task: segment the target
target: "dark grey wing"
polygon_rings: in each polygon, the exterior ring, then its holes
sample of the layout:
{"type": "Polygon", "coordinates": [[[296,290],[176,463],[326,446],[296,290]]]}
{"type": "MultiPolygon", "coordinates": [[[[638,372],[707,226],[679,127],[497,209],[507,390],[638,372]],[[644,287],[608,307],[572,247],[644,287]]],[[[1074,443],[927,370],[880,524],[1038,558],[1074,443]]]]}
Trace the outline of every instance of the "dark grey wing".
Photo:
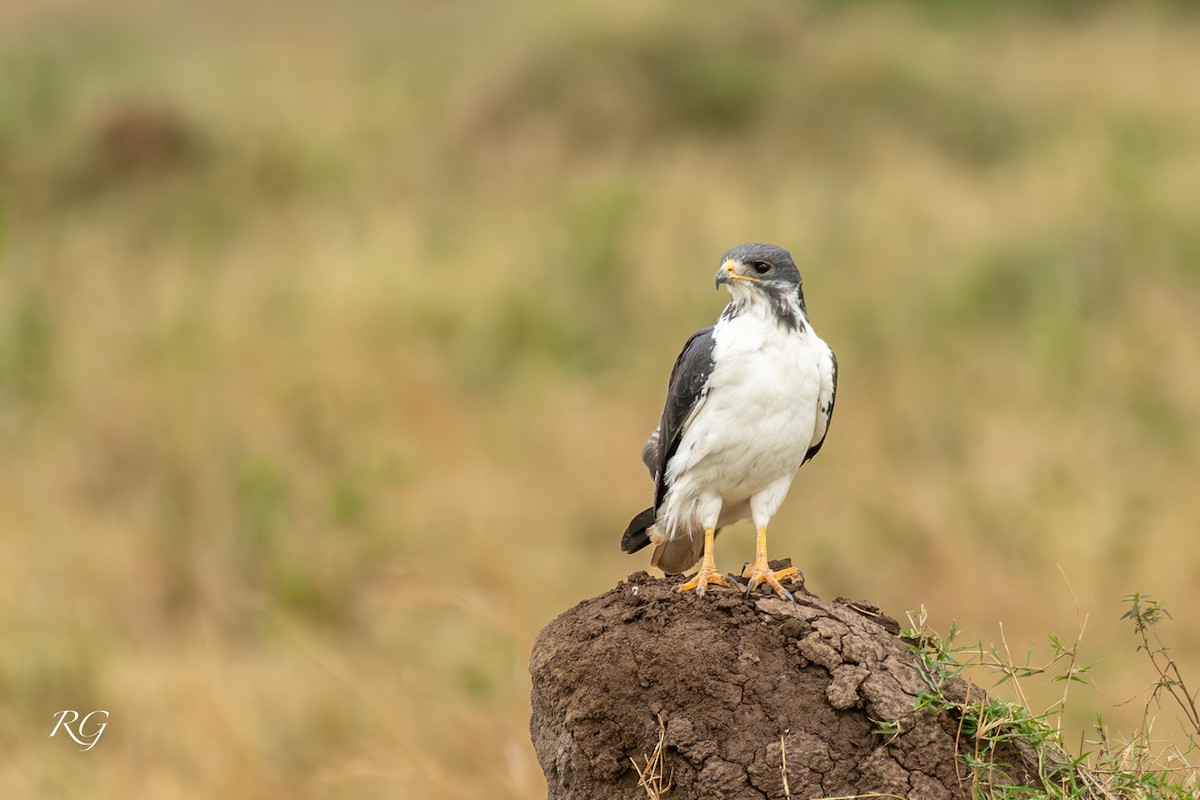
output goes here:
{"type": "Polygon", "coordinates": [[[667,464],[677,449],[685,428],[694,410],[704,396],[708,380],[713,368],[713,327],[708,327],[692,335],[685,344],[673,367],[669,381],[667,398],[659,426],[650,436],[642,450],[642,458],[655,480],[655,505],[638,513],[630,522],[621,539],[621,549],[629,554],[650,544],[648,530],[656,521],[657,511],[666,493],[665,476],[667,464]]]}
{"type": "Polygon", "coordinates": [[[828,359],[823,359],[820,366],[821,378],[821,386],[818,397],[817,421],[812,441],[802,464],[812,459],[821,448],[826,437],[834,408],[835,403],[838,371],[838,366],[836,357],[832,350],[827,348],[828,359]]]}
{"type": "Polygon", "coordinates": [[[641,459],[649,471],[652,479],[654,479],[658,468],[659,450],[661,429],[657,427],[649,436],[641,451],[641,459]]]}
{"type": "Polygon", "coordinates": [[[666,467],[678,448],[681,438],[693,412],[706,393],[708,380],[713,370],[714,328],[710,326],[693,334],[685,344],[673,367],[669,381],[668,394],[659,427],[658,456],[655,472],[655,494],[654,509],[659,508],[666,493],[666,467]]]}
{"type": "Polygon", "coordinates": [[[650,544],[648,529],[655,524],[656,518],[655,509],[651,507],[639,512],[630,522],[621,539],[621,549],[627,553],[634,553],[650,544]]]}

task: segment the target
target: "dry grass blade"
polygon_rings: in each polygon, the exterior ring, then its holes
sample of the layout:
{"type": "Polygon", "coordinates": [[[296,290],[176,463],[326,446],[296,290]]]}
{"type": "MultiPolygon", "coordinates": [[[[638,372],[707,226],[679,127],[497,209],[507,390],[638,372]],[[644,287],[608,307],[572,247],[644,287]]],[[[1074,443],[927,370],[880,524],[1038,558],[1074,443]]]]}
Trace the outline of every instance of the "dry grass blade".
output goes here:
{"type": "Polygon", "coordinates": [[[781,764],[780,768],[785,799],[790,800],[791,797],[787,771],[787,763],[785,738],[787,731],[780,736],[781,754],[781,764]]]}
{"type": "Polygon", "coordinates": [[[644,765],[639,765],[635,759],[630,760],[639,777],[639,787],[643,789],[650,800],[657,800],[668,793],[672,785],[672,773],[667,773],[665,746],[666,725],[663,717],[659,714],[658,719],[659,732],[657,741],[653,750],[649,756],[643,755],[644,765]]]}

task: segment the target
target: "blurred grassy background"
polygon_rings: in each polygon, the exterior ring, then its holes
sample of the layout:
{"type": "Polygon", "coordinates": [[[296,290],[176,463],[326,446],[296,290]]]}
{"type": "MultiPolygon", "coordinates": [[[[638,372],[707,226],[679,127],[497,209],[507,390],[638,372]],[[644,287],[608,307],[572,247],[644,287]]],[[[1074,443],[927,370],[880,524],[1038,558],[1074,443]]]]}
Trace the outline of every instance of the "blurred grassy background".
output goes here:
{"type": "MultiPolygon", "coordinates": [[[[960,618],[965,636],[1043,651],[1047,631],[1071,636],[1090,614],[1082,651],[1098,686],[1076,691],[1068,721],[1085,727],[1099,710],[1118,732],[1136,725],[1150,672],[1138,659],[1120,600],[1135,589],[1161,598],[1177,617],[1166,632],[1186,672],[1200,680],[1200,491],[1200,101],[1200,17],[1177,4],[849,3],[400,3],[9,0],[0,7],[0,633],[0,797],[541,797],[545,789],[527,740],[527,653],[537,630],[557,613],[647,564],[618,552],[619,533],[652,491],[637,454],[660,409],[668,369],[687,334],[714,319],[724,301],[710,283],[720,252],[747,239],[789,246],[803,271],[812,320],[842,363],[838,410],[827,447],[801,474],[774,528],[772,555],[794,557],[818,594],[870,598],[895,615],[926,604],[937,627],[960,618]],[[47,733],[61,708],[110,710],[109,729],[88,754],[47,733]]],[[[743,528],[723,537],[717,558],[731,569],[749,557],[752,539],[743,528]]],[[[1178,733],[1168,712],[1155,732],[1178,733]]]]}

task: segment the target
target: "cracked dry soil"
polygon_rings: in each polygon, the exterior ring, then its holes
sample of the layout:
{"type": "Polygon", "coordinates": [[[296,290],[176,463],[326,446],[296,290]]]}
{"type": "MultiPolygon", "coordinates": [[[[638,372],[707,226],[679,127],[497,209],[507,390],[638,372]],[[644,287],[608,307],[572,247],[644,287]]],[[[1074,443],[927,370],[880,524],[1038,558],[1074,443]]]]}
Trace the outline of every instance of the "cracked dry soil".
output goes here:
{"type": "MultiPolygon", "coordinates": [[[[611,590],[562,614],[541,631],[532,650],[532,741],[547,780],[550,800],[648,797],[633,762],[644,769],[663,732],[663,785],[670,778],[670,798],[828,798],[870,794],[919,800],[945,800],[970,797],[970,771],[955,750],[961,746],[957,714],[914,713],[914,701],[924,686],[912,653],[898,635],[901,627],[871,604],[823,600],[794,585],[796,604],[762,594],[748,598],[732,591],[712,591],[704,598],[673,593],[673,582],[639,572],[611,590]]],[[[955,678],[942,691],[959,702],[980,697],[983,691],[955,678]]],[[[1022,759],[1013,752],[1012,771],[1025,775],[1022,759]]]]}

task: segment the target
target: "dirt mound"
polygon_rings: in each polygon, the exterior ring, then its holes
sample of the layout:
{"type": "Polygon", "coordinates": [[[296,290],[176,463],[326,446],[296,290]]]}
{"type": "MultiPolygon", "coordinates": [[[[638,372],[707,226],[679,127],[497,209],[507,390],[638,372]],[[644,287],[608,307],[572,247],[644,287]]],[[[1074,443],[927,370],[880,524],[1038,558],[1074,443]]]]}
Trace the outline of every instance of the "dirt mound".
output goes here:
{"type": "MultiPolygon", "coordinates": [[[[957,713],[914,712],[915,698],[926,688],[911,649],[899,637],[900,626],[869,603],[827,602],[795,586],[796,604],[762,594],[749,599],[731,591],[714,591],[703,598],[672,593],[673,582],[652,578],[642,571],[608,592],[562,614],[541,632],[532,651],[532,740],[549,785],[549,798],[653,798],[669,784],[671,798],[823,798],[873,793],[916,800],[970,797],[971,775],[958,750],[965,747],[957,713]]],[[[977,700],[983,692],[954,678],[940,688],[944,697],[977,700]]],[[[1027,775],[1020,752],[1012,751],[1010,779],[1027,775]]]]}

